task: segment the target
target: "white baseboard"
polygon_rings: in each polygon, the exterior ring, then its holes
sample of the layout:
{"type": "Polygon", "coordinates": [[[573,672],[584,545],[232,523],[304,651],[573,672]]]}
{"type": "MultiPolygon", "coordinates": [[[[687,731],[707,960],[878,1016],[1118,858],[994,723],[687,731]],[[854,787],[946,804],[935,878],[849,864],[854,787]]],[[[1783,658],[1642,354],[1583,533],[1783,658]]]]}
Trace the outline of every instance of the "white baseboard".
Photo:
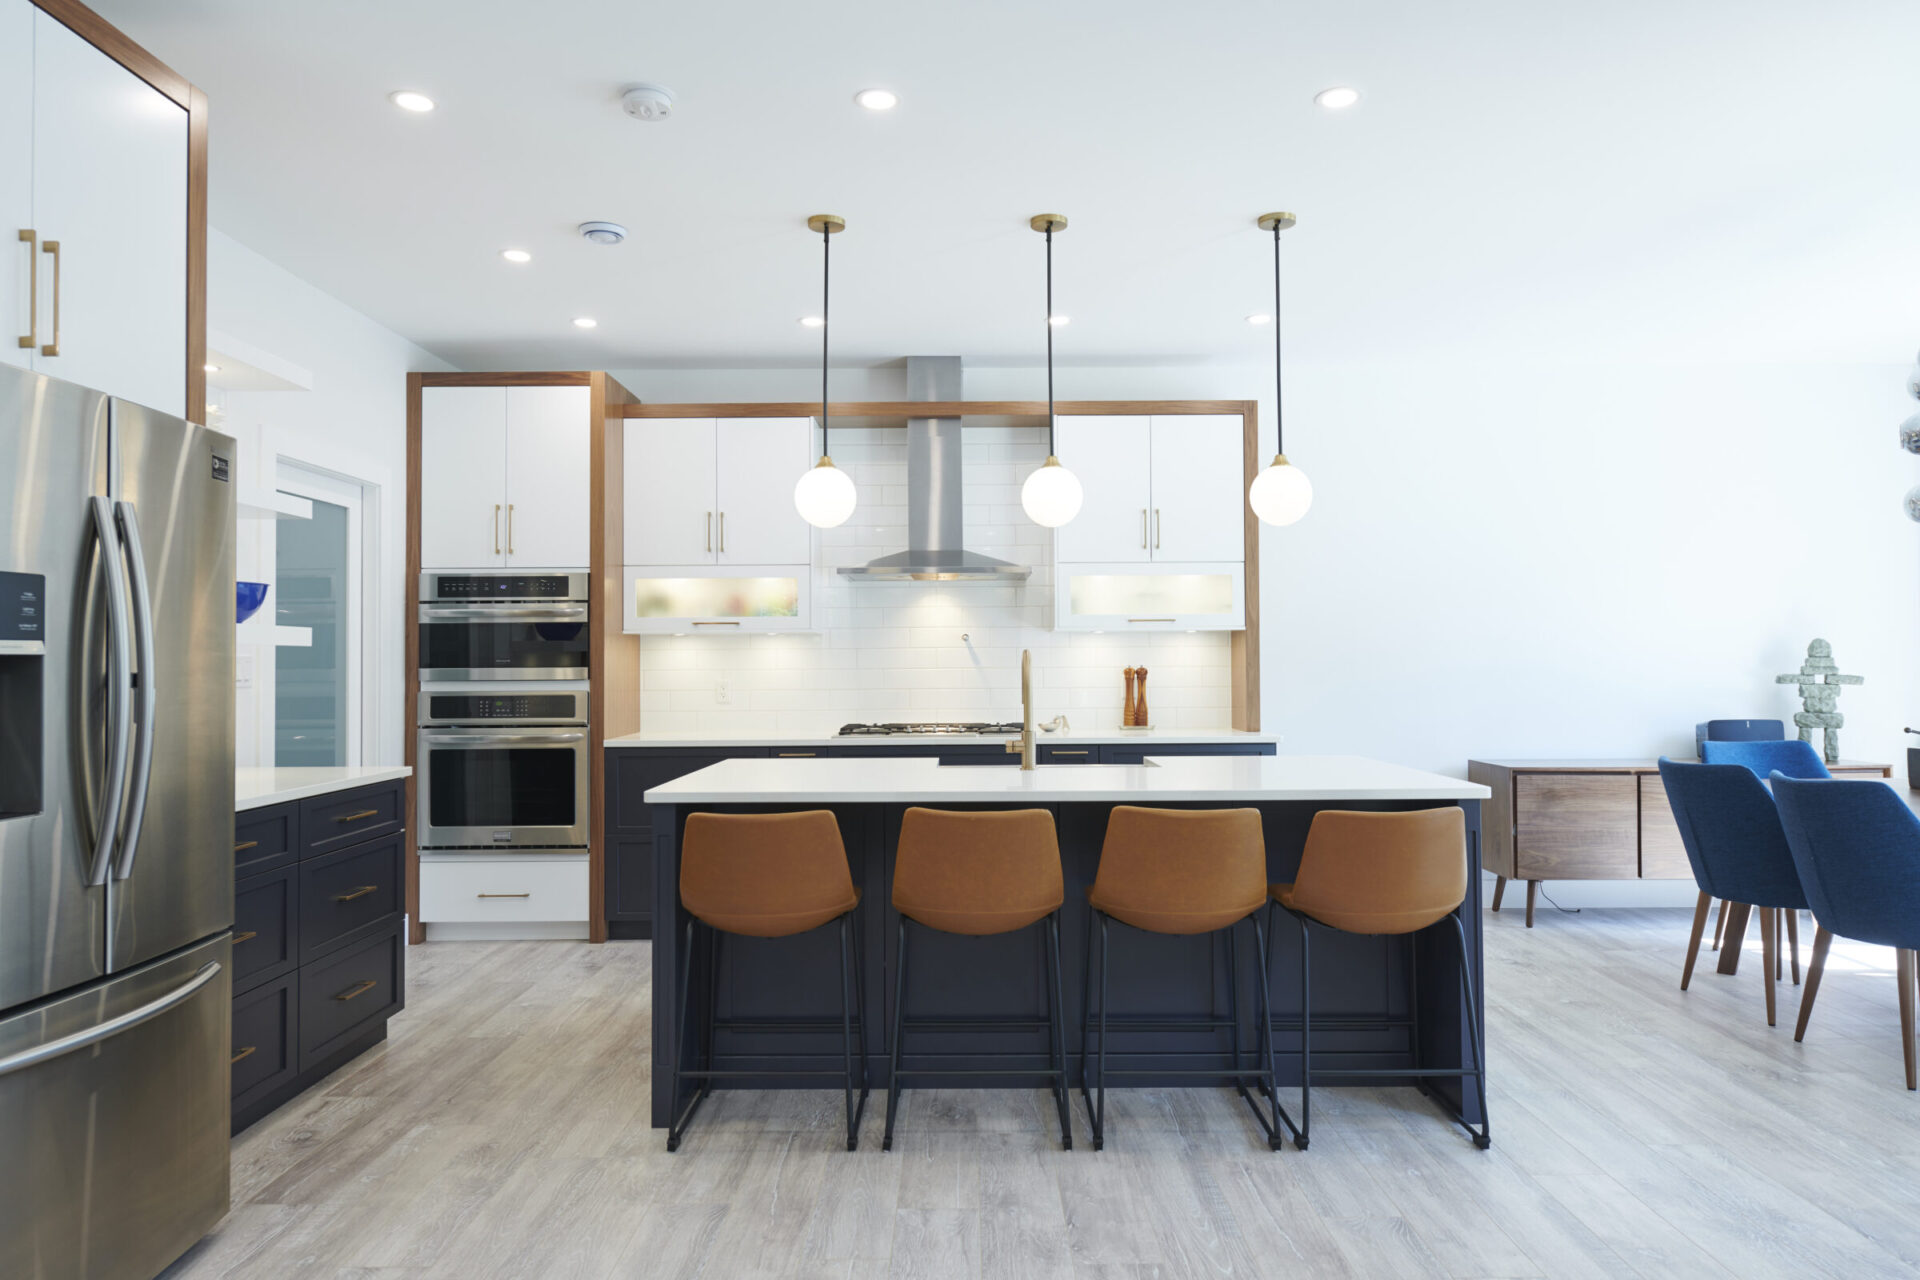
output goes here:
{"type": "Polygon", "coordinates": [[[579,940],[587,940],[589,925],[584,922],[573,922],[429,923],[425,925],[426,941],[579,940]]]}

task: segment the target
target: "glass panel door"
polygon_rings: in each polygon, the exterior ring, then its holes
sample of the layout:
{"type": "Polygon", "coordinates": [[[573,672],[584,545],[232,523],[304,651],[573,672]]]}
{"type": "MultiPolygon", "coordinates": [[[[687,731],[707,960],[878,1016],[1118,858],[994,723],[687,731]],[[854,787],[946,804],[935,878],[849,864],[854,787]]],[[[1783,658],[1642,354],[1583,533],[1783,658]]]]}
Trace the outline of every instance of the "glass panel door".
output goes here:
{"type": "Polygon", "coordinates": [[[280,766],[338,766],[360,763],[360,624],[361,502],[359,486],[285,463],[280,467],[279,488],[312,501],[312,519],[278,521],[276,532],[275,623],[280,626],[307,629],[311,642],[305,645],[282,644],[275,649],[275,763],[280,766]]]}

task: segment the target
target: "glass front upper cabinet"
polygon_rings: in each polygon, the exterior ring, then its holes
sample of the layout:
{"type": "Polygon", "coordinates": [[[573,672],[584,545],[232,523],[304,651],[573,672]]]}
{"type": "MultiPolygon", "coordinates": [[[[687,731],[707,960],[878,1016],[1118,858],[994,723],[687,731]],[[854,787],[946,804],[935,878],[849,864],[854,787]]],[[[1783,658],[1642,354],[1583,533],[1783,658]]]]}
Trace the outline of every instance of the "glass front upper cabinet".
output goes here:
{"type": "Polygon", "coordinates": [[[699,565],[682,567],[628,566],[624,574],[623,631],[633,634],[724,634],[811,630],[811,569],[806,566],[725,566],[699,565]]]}
{"type": "Polygon", "coordinates": [[[1240,630],[1245,628],[1245,578],[1241,563],[1068,564],[1056,568],[1055,628],[1059,630],[1134,631],[1240,630]]]}

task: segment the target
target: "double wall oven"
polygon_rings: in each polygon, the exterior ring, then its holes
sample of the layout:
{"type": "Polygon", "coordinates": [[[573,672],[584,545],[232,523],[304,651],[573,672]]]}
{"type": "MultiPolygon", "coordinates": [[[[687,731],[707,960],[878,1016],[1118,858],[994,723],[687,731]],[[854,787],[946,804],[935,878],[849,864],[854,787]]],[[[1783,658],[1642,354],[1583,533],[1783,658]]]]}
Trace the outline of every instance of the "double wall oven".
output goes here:
{"type": "Polygon", "coordinates": [[[418,618],[421,686],[418,698],[418,842],[423,856],[454,851],[583,851],[589,844],[590,755],[588,661],[590,635],[585,573],[423,574],[418,618]]]}

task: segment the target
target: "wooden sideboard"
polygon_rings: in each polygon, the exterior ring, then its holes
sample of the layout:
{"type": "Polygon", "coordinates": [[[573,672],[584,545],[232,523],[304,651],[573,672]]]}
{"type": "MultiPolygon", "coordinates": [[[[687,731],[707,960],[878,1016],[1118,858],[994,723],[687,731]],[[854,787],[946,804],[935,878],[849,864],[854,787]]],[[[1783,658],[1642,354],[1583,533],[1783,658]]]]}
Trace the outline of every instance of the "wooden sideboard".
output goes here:
{"type": "MultiPolygon", "coordinates": [[[[1483,866],[1498,876],[1491,909],[1498,912],[1508,879],[1524,880],[1527,884],[1526,925],[1532,928],[1538,886],[1544,880],[1691,879],[1692,872],[1659,775],[1657,761],[1608,759],[1526,760],[1469,760],[1469,779],[1492,789],[1483,818],[1483,866]]],[[[1888,778],[1889,765],[1843,760],[1831,768],[1836,777],[1888,778]]]]}

